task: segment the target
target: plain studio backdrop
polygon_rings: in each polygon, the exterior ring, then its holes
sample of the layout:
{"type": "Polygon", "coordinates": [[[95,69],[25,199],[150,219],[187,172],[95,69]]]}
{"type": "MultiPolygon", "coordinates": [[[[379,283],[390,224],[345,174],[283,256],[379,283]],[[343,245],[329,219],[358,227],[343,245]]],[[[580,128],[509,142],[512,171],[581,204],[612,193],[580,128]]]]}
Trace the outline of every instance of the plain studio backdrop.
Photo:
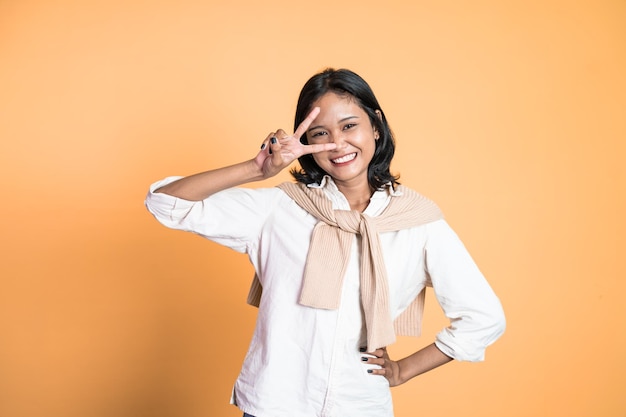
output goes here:
{"type": "MultiPolygon", "coordinates": [[[[168,230],[157,223],[142,206],[148,184],[168,175],[184,175],[254,157],[267,133],[280,127],[291,131],[297,95],[305,80],[326,66],[351,68],[372,85],[397,137],[397,154],[392,167],[404,183],[437,201],[503,302],[509,328],[480,364],[452,363],[393,390],[397,416],[566,417],[626,416],[626,285],[625,280],[626,2],[622,0],[576,1],[361,1],[270,1],[0,0],[0,175],[2,198],[0,209],[0,417],[238,417],[242,414],[227,401],[248,345],[257,311],[244,303],[253,272],[245,257],[190,234],[168,230]]],[[[402,338],[390,350],[396,358],[430,343],[446,321],[430,290],[422,338],[402,338]]],[[[254,186],[271,186],[289,178],[287,174],[254,186]]]]}

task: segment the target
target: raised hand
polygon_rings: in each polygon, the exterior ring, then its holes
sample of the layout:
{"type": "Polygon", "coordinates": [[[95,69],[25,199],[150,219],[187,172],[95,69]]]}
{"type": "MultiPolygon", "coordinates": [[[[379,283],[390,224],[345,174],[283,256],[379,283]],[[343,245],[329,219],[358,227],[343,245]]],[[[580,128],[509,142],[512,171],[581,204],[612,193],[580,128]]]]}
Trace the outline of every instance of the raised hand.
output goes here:
{"type": "Polygon", "coordinates": [[[315,107],[302,122],[297,128],[293,135],[288,135],[284,130],[280,129],[275,132],[271,132],[266,138],[261,146],[261,150],[254,159],[256,163],[261,171],[264,178],[272,177],[303,155],[321,152],[331,150],[335,148],[336,144],[332,143],[305,145],[300,140],[320,112],[319,107],[315,107]]]}
{"type": "Polygon", "coordinates": [[[319,113],[320,108],[314,108],[291,136],[287,135],[282,129],[271,133],[266,137],[260,152],[253,158],[233,165],[202,172],[185,177],[158,188],[155,192],[164,193],[191,201],[200,201],[221,190],[268,178],[275,175],[302,155],[332,150],[337,146],[333,143],[306,145],[302,144],[300,140],[319,113]]]}

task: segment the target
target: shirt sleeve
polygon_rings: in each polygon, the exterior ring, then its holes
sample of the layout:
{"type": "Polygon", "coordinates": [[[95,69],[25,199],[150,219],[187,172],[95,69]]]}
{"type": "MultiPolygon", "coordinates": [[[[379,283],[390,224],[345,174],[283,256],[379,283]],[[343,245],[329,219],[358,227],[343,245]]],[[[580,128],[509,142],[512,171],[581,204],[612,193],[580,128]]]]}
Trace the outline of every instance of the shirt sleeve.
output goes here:
{"type": "Polygon", "coordinates": [[[208,239],[242,253],[249,252],[251,245],[258,241],[258,237],[265,221],[275,205],[280,203],[282,192],[277,188],[263,188],[259,189],[233,188],[219,192],[201,201],[189,201],[163,193],[154,193],[155,190],[182,177],[168,177],[151,185],[145,201],[146,208],[161,224],[173,229],[192,232],[208,239]]]}
{"type": "Polygon", "coordinates": [[[436,296],[445,314],[450,320],[450,326],[442,330],[437,336],[435,344],[445,354],[458,360],[467,361],[484,361],[485,349],[503,334],[506,325],[504,314],[500,301],[480,271],[461,241],[444,219],[426,225],[428,229],[426,247],[426,267],[436,296]]]}

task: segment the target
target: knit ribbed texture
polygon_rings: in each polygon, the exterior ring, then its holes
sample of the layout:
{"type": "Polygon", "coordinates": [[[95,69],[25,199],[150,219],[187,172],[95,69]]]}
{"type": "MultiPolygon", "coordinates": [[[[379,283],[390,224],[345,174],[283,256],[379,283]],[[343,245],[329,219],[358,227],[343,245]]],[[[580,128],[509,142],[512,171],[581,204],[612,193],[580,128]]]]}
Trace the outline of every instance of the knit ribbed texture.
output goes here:
{"type": "MultiPolygon", "coordinates": [[[[395,342],[395,330],[398,334],[416,336],[420,334],[424,297],[424,290],[394,323],[391,318],[387,276],[378,233],[399,230],[417,226],[440,219],[444,216],[437,206],[430,200],[407,188],[400,185],[387,207],[380,216],[372,217],[357,211],[333,210],[331,202],[322,189],[308,187],[303,184],[283,183],[278,186],[285,192],[301,207],[319,220],[314,228],[306,261],[303,283],[299,303],[306,306],[325,309],[335,309],[339,307],[342,287],[354,234],[361,235],[361,273],[360,277],[361,299],[366,323],[368,352],[395,342]]],[[[250,304],[258,306],[262,288],[256,276],[248,298],[250,304]]]]}

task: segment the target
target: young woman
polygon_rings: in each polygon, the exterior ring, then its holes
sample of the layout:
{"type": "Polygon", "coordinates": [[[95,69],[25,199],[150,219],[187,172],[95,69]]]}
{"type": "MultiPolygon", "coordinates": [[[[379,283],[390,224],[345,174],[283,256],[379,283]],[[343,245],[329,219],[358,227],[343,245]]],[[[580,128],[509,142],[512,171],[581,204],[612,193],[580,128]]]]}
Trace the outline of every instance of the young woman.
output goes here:
{"type": "Polygon", "coordinates": [[[169,177],[152,185],[145,204],[151,212],[164,226],[193,232],[248,255],[256,271],[248,302],[259,306],[256,329],[234,389],[231,401],[250,417],[393,417],[390,388],[452,360],[483,361],[485,349],[503,333],[505,322],[501,304],[465,248],[434,203],[399,183],[389,169],[396,145],[384,114],[368,84],[353,71],[328,69],[312,77],[302,88],[296,111],[294,133],[290,135],[281,129],[267,135],[254,159],[185,177],[169,177]],[[452,324],[439,333],[434,342],[404,359],[392,360],[385,347],[394,342],[396,334],[419,336],[425,286],[432,286],[439,302],[452,324]],[[261,189],[240,188],[236,186],[272,177],[299,159],[300,167],[291,171],[297,182],[261,189]]]}

